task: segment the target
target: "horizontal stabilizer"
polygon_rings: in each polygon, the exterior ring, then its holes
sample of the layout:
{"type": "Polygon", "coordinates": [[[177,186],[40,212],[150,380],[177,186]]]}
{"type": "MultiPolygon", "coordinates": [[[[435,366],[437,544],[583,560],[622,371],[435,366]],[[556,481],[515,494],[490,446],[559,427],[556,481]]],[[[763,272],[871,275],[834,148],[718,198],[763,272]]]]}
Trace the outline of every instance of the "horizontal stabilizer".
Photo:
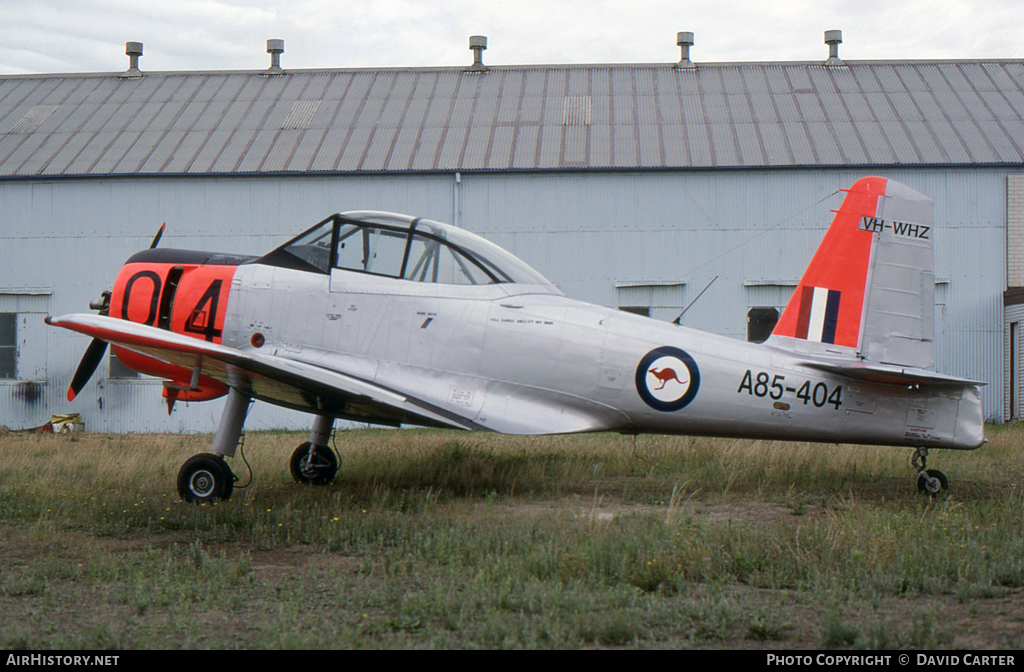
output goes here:
{"type": "Polygon", "coordinates": [[[930,385],[954,387],[986,386],[985,382],[941,374],[922,369],[892,365],[842,362],[812,361],[804,361],[800,363],[810,368],[869,382],[899,385],[930,385]]]}

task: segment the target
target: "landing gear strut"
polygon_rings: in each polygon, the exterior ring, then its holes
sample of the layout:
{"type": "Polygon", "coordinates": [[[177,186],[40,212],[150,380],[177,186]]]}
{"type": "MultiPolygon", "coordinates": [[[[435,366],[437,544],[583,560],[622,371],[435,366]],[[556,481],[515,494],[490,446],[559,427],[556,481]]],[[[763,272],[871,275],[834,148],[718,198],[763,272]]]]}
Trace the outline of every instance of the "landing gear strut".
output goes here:
{"type": "MultiPolygon", "coordinates": [[[[212,452],[195,455],[185,462],[178,474],[177,485],[179,494],[184,501],[191,503],[208,503],[217,499],[228,500],[233,492],[236,478],[224,458],[234,456],[241,434],[250,401],[250,397],[231,387],[212,447],[212,452]]],[[[333,481],[338,471],[339,459],[335,453],[328,445],[333,428],[334,420],[331,416],[316,416],[308,441],[300,445],[293,454],[290,461],[290,470],[296,482],[314,485],[326,485],[333,481]]]]}
{"type": "Polygon", "coordinates": [[[331,483],[337,474],[339,463],[337,456],[331,448],[327,445],[333,428],[334,418],[327,416],[317,416],[310,434],[310,439],[299,446],[292,455],[290,462],[290,470],[294,480],[298,483],[314,485],[325,485],[331,483]]]}
{"type": "Polygon", "coordinates": [[[233,491],[236,478],[224,458],[233,457],[241,434],[250,399],[251,398],[231,387],[213,444],[211,453],[205,453],[194,456],[185,462],[178,474],[177,485],[179,494],[184,501],[191,503],[207,503],[218,499],[225,500],[229,499],[233,491]]]}
{"type": "Polygon", "coordinates": [[[926,466],[926,461],[928,449],[924,447],[919,447],[915,452],[912,458],[911,463],[914,469],[918,472],[919,476],[917,484],[919,492],[927,494],[932,497],[936,496],[942,491],[948,490],[948,482],[946,476],[940,471],[932,469],[927,471],[926,466]]]}

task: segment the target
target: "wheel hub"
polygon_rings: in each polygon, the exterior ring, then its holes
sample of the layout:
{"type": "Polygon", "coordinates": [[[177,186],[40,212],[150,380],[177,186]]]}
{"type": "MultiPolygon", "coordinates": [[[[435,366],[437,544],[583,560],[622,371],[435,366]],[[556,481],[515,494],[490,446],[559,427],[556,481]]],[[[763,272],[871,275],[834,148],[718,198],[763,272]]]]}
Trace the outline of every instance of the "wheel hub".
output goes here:
{"type": "Polygon", "coordinates": [[[300,465],[303,474],[312,479],[317,477],[323,469],[330,466],[325,460],[316,458],[318,457],[314,452],[312,448],[310,454],[301,460],[300,465]]]}
{"type": "Polygon", "coordinates": [[[201,498],[210,496],[215,488],[215,477],[209,471],[201,470],[194,473],[190,479],[189,484],[191,492],[201,498]]]}
{"type": "Polygon", "coordinates": [[[291,473],[296,482],[307,484],[324,485],[332,481],[338,470],[338,460],[334,453],[329,447],[313,445],[309,442],[304,442],[293,452],[290,462],[291,473]]]}

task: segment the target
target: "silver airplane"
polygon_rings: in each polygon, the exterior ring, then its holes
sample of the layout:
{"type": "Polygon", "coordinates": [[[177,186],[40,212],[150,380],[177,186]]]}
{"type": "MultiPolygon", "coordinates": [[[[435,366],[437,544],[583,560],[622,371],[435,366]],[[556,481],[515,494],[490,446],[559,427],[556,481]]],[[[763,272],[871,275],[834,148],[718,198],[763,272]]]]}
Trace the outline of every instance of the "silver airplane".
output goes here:
{"type": "Polygon", "coordinates": [[[289,464],[296,482],[329,484],[338,472],[338,457],[328,445],[335,419],[396,426],[404,424],[521,434],[601,432],[678,434],[903,446],[915,448],[912,459],[920,491],[934,494],[949,487],[943,473],[925,468],[930,448],[975,449],[985,442],[978,381],[935,373],[933,367],[933,238],[932,201],[906,186],[881,177],[866,177],[852,186],[768,341],[749,343],[570,299],[526,263],[483,238],[450,225],[404,215],[365,211],[336,214],[259,258],[157,248],[161,228],[150,249],[133,255],[122,268],[111,291],[90,306],[100,313],[47,317],[47,323],[94,337],[67,391],[70,401],[82,390],[110,343],[124,365],[163,379],[169,413],[177,400],[200,401],[228,395],[211,451],[188,459],[176,481],[181,498],[191,503],[230,498],[236,480],[225,459],[235,455],[250,401],[256,399],[316,414],[308,440],[296,449],[289,464]]]}

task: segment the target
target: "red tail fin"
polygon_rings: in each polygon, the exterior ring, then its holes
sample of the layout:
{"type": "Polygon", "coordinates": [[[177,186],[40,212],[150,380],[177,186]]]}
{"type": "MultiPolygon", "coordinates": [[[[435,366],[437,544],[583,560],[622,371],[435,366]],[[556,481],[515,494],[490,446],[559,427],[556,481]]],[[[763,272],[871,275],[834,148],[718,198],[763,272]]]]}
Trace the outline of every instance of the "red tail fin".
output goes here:
{"type": "Polygon", "coordinates": [[[857,181],[851,188],[772,334],[776,345],[823,354],[842,352],[837,346],[853,349],[858,357],[868,361],[925,368],[934,363],[933,332],[934,328],[933,207],[931,200],[907,186],[886,178],[868,177],[857,181]]]}
{"type": "Polygon", "coordinates": [[[887,179],[878,177],[868,177],[860,179],[850,188],[830,227],[772,334],[857,348],[860,343],[863,310],[869,276],[873,233],[862,223],[877,218],[879,197],[884,195],[887,179]]]}

